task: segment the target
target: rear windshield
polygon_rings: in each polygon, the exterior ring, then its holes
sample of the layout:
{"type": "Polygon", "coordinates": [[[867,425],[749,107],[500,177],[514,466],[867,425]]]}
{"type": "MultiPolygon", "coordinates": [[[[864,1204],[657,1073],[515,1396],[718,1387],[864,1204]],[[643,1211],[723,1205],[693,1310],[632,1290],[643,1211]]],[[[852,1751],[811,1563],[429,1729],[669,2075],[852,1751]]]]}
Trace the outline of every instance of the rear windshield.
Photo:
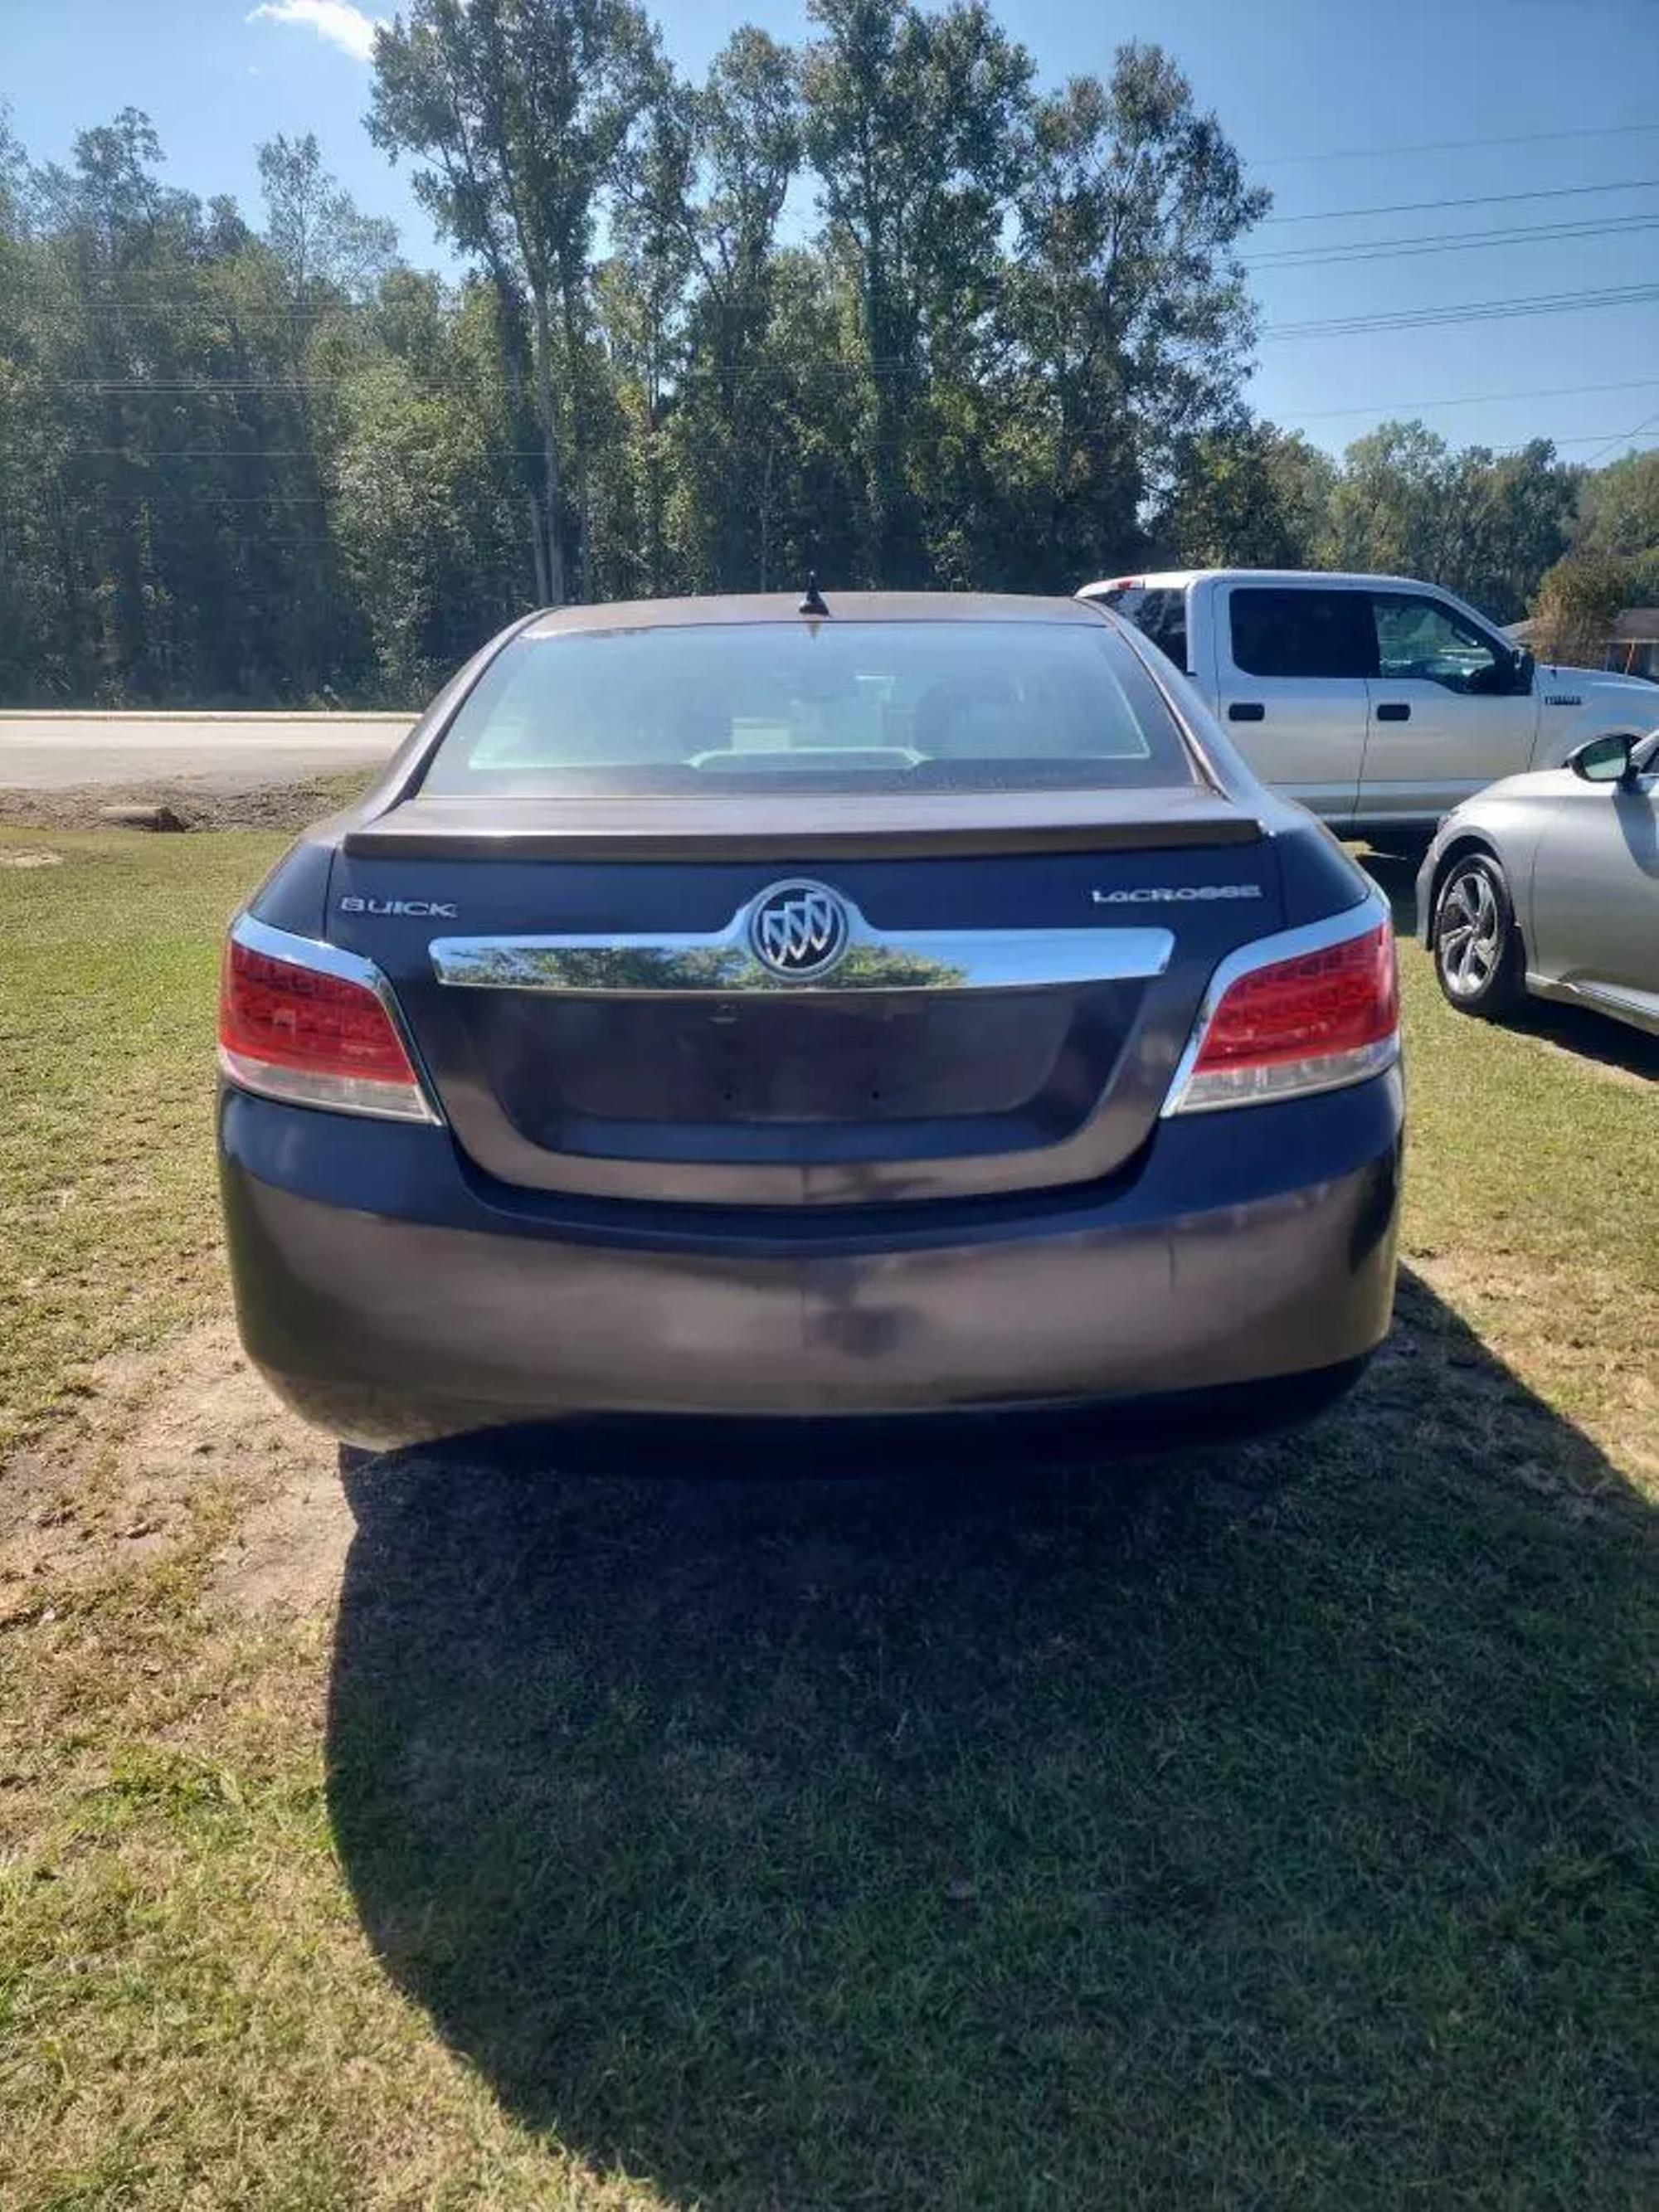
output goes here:
{"type": "Polygon", "coordinates": [[[442,794],[505,792],[534,795],[790,787],[963,790],[1147,787],[1192,783],[1194,773],[1176,727],[1143,668],[1104,626],[1036,622],[846,623],[715,624],[518,637],[498,654],[464,702],[428,766],[423,787],[442,794]]]}

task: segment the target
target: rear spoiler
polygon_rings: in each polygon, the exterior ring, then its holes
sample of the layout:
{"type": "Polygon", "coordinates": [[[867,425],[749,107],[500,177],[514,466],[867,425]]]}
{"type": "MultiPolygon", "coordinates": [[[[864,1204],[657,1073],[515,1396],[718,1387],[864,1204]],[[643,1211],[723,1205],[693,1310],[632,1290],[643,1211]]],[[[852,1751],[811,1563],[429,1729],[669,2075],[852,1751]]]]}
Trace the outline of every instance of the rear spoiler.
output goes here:
{"type": "Polygon", "coordinates": [[[1266,834],[1261,821],[1218,793],[1190,789],[906,794],[857,793],[544,799],[415,796],[345,834],[342,848],[353,858],[486,858],[647,860],[909,857],[1235,846],[1255,842],[1266,834]]]}

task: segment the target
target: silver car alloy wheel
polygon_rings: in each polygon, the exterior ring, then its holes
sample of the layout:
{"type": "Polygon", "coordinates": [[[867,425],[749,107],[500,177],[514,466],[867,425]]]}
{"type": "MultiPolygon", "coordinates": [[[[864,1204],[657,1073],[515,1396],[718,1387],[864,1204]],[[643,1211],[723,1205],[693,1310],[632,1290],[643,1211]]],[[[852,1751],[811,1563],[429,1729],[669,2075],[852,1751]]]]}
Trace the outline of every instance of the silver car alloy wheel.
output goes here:
{"type": "Polygon", "coordinates": [[[1437,918],[1436,948],[1443,977],[1449,993],[1460,1000],[1478,998],[1495,975],[1504,956],[1504,922],[1487,868],[1470,863],[1459,869],[1448,882],[1440,899],[1437,918]]]}

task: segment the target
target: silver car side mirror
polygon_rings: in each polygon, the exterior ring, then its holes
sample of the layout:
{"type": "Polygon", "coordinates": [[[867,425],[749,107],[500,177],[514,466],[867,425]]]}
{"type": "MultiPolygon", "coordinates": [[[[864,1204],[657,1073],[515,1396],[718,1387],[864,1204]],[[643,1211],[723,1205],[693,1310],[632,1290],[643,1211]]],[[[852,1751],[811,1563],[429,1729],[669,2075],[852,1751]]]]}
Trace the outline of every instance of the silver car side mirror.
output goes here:
{"type": "Polygon", "coordinates": [[[1596,737],[1582,744],[1570,757],[1569,764],[1576,775],[1586,781],[1599,784],[1620,784],[1628,780],[1632,770],[1632,741],[1626,734],[1596,737]]]}

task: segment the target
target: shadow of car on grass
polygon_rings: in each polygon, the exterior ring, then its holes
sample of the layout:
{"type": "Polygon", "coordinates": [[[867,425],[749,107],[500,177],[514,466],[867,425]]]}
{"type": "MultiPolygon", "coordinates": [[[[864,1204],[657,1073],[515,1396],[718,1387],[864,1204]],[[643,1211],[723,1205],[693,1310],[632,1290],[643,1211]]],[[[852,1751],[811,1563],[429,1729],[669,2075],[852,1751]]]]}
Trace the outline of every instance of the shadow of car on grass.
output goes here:
{"type": "Polygon", "coordinates": [[[389,1455],[359,1472],[331,1693],[328,1782],[337,1846],[367,1930],[389,1972],[522,2123],[673,2203],[719,2209],[1312,2202],[1627,2202],[1641,2149],[1653,1922],[1640,1911],[1641,1746],[1652,1734],[1638,1646],[1652,1620],[1646,1511],[1593,1445],[1520,1385],[1419,1279],[1404,1279],[1395,1338],[1338,1412],[1290,1437],[1109,1471],[761,1481],[569,1478],[389,1455]]]}

